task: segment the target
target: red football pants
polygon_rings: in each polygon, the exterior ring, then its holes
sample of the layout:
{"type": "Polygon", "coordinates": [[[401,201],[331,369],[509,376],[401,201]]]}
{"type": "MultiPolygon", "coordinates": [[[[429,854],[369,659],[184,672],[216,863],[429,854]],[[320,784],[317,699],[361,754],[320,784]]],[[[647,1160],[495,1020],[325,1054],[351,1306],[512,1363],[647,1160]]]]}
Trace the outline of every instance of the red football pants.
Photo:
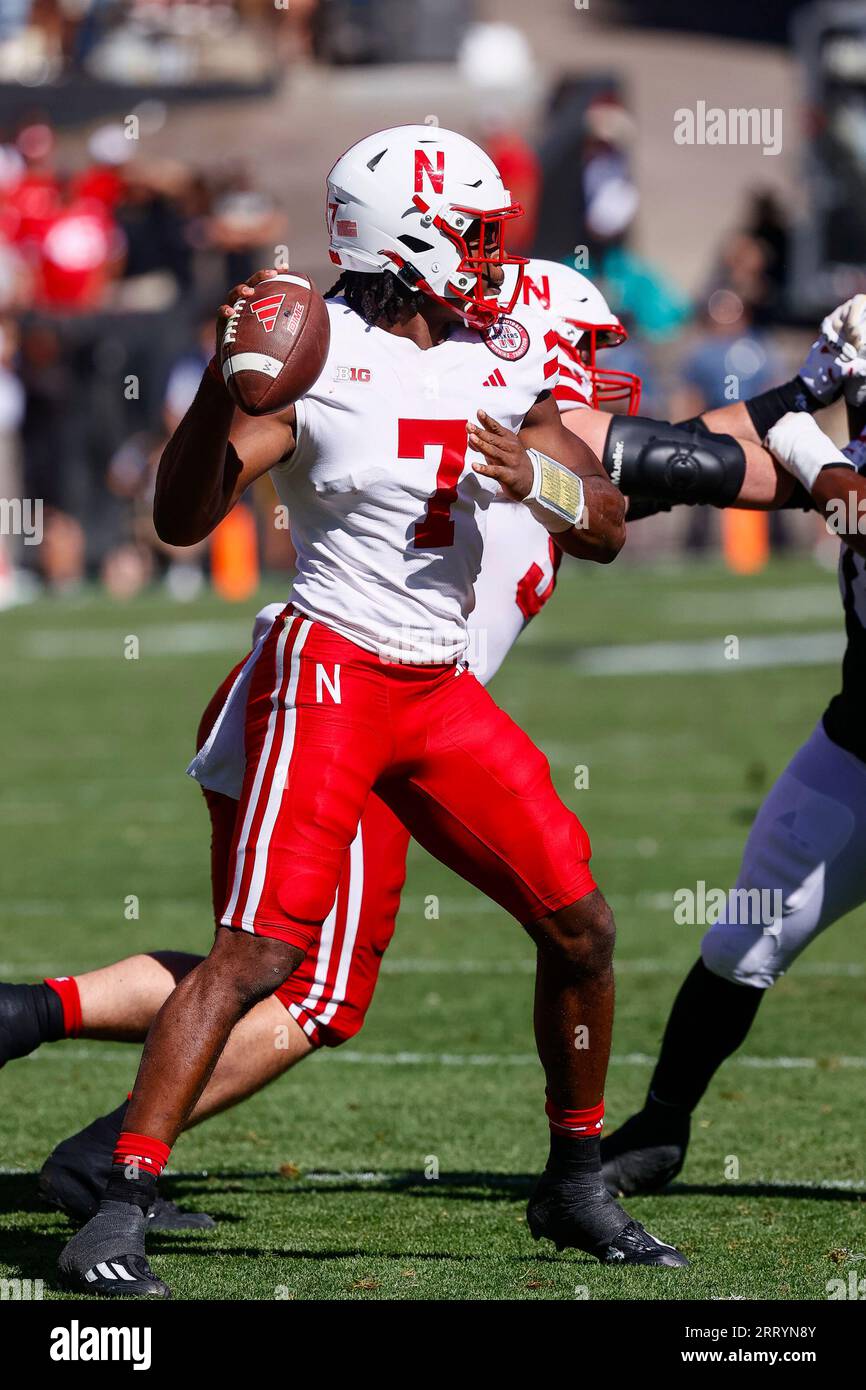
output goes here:
{"type": "Polygon", "coordinates": [[[590,844],[582,825],[555,794],[546,758],[467,671],[452,666],[389,665],[324,626],[287,610],[275,621],[255,667],[248,699],[246,727],[246,773],[235,823],[223,925],[285,940],[308,952],[319,945],[358,826],[374,791],[423,846],[525,924],[578,900],[595,887],[589,868],[590,844]]]}

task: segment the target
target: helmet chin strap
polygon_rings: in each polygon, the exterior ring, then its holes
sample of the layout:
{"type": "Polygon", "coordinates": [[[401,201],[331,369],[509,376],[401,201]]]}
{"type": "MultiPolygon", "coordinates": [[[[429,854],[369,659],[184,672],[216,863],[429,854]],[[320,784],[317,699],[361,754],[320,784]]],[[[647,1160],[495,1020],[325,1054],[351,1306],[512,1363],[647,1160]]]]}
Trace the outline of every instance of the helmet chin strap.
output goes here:
{"type": "MultiPolygon", "coordinates": [[[[486,308],[474,298],[467,298],[448,281],[445,289],[451,292],[451,296],[438,294],[411,263],[403,260],[397,253],[383,250],[382,254],[391,262],[393,271],[403,283],[423,293],[429,298],[458,314],[469,327],[482,331],[492,325],[503,311],[498,306],[486,308]]],[[[475,275],[476,289],[479,276],[479,272],[471,272],[475,275]]]]}

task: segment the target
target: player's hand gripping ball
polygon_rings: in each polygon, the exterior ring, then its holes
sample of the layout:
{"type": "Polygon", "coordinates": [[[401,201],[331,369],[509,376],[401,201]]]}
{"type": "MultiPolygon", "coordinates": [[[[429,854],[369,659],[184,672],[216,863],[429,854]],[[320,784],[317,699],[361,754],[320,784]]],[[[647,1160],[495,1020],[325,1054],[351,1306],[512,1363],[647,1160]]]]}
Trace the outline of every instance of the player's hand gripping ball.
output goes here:
{"type": "Polygon", "coordinates": [[[220,306],[217,319],[218,361],[227,389],[238,407],[249,415],[260,416],[281,411],[307,394],[324,369],[330,342],[330,325],[325,302],[309,277],[292,271],[260,270],[232,291],[227,302],[220,306]]]}

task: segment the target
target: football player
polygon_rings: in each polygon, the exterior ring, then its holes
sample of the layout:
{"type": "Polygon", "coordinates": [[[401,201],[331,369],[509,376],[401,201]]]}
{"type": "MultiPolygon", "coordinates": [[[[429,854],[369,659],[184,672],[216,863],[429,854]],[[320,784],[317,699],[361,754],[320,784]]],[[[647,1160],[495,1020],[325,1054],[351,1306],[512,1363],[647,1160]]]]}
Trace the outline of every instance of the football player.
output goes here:
{"type": "MultiPolygon", "coordinates": [[[[777,779],[758,812],[747,839],[738,876],[727,905],[703,936],[700,955],[680,988],[671,1011],[644,1106],[601,1144],[605,1176],[610,1192],[629,1194],[661,1191],[680,1173],[687,1155],[692,1116],[718,1069],[743,1043],[769,990],[821,932],[866,901],[866,740],[862,721],[866,702],[866,526],[866,433],[861,433],[840,453],[810,416],[790,413],[769,430],[765,441],[800,489],[811,496],[841,539],[838,572],[847,639],[841,685],[812,732],[777,779]],[[766,921],[763,889],[777,893],[782,912],[766,921]]],[[[843,338],[848,347],[849,373],[826,393],[826,404],[843,389],[852,421],[863,425],[862,401],[866,395],[866,297],[858,296],[825,322],[824,338],[832,349],[843,338]]]]}
{"type": "MultiPolygon", "coordinates": [[[[321,377],[299,403],[276,415],[256,419],[237,414],[215,363],[162,454],[153,514],[159,535],[171,544],[194,544],[208,536],[255,478],[269,472],[289,514],[298,567],[289,604],[271,626],[252,672],[245,704],[245,771],[225,867],[225,898],[212,951],[176,986],[151,1026],[101,1207],[60,1253],[60,1274],[75,1288],[93,1293],[168,1297],[145,1259],[145,1216],[172,1145],[192,1112],[236,1023],[320,950],[346,856],[356,846],[362,813],[374,793],[424,846],[517,918],[537,944],[536,1037],[546,1081],[552,1151],[527,1213],[531,1231],[610,1262],[682,1266],[683,1256],[644,1231],[607,1193],[600,1174],[599,1140],[613,1007],[613,918],[591,875],[586,830],[555,794],[545,757],[493,701],[462,660],[490,505],[500,490],[522,504],[576,557],[608,562],[624,541],[624,505],[592,451],[564,428],[550,391],[558,372],[555,342],[543,319],[499,298],[509,258],[502,227],[516,213],[494,165],[466,138],[440,128],[409,126],[376,133],[342,155],[328,177],[330,255],[344,272],[329,305],[331,347],[321,377]],[[494,416],[477,407],[493,369],[503,376],[494,416]],[[575,1027],[583,1025],[593,1043],[587,1051],[574,1048],[575,1027]]],[[[263,272],[220,309],[220,330],[226,327],[263,272]]]]}
{"type": "MultiPolygon", "coordinates": [[[[393,931],[405,870],[409,834],[374,794],[361,818],[361,834],[346,860],[338,893],[318,947],[270,999],[261,1001],[237,1025],[190,1119],[191,1125],[245,1098],[322,1046],[337,1046],[355,1035],[363,1023],[393,931]]],[[[0,985],[0,1063],[29,1053],[41,1043],[71,1036],[142,1042],[154,1017],[178,981],[202,958],[177,952],[157,950],[76,977],[60,976],[41,986],[0,985]]],[[[487,518],[487,538],[468,626],[467,662],[484,684],[491,679],[520,633],[552,595],[562,554],[547,531],[525,507],[503,495],[495,497],[487,518]]],[[[522,302],[539,302],[559,343],[560,376],[552,392],[562,413],[617,399],[634,411],[641,395],[639,378],[606,369],[596,361],[597,351],[623,341],[627,334],[595,287],[581,274],[550,262],[529,262],[522,302]]],[[[266,637],[284,605],[274,603],[256,618],[252,652],[226,678],[209,704],[199,729],[199,751],[189,770],[203,788],[211,816],[214,913],[218,921],[225,902],[227,857],[245,770],[244,721],[249,684],[266,637]]],[[[56,1147],[39,1176],[43,1197],[75,1217],[90,1217],[110,1175],[113,1151],[125,1122],[126,1102],[56,1147]]],[[[162,1228],[212,1224],[206,1215],[181,1211],[157,1194],[148,1212],[149,1224],[162,1228]]],[[[487,379],[491,388],[500,389],[501,372],[494,368],[487,379]]]]}
{"type": "MultiPolygon", "coordinates": [[[[329,919],[320,950],[277,993],[299,1024],[294,1045],[278,1052],[273,1046],[280,1004],[263,1002],[238,1026],[194,1114],[193,1123],[252,1092],[321,1042],[341,1042],[360,1026],[391,931],[402,877],[406,835],[381,806],[367,818],[363,860],[370,859],[362,890],[344,892],[329,919]],[[394,872],[382,874],[389,861],[394,872]]],[[[195,963],[194,958],[163,955],[137,958],[75,980],[61,980],[42,990],[39,1009],[19,1009],[15,1047],[5,1055],[21,1055],[40,1040],[75,1030],[83,1009],[85,1035],[139,1038],[177,978],[195,963]],[[41,1002],[53,999],[55,1016],[63,999],[63,1014],[46,1022],[41,1002]],[[29,1025],[22,1029],[20,1020],[29,1014],[29,1025]]],[[[546,262],[529,265],[523,293],[552,310],[563,359],[556,394],[561,410],[591,409],[604,400],[621,399],[631,411],[638,405],[639,379],[598,367],[596,349],[621,341],[626,336],[591,283],[569,269],[546,262]]],[[[492,542],[477,585],[477,606],[469,625],[488,638],[491,648],[487,674],[491,675],[523,624],[552,592],[557,554],[544,532],[519,505],[505,502],[491,509],[488,537],[492,542]]],[[[214,822],[215,866],[224,865],[224,853],[218,849],[222,821],[230,832],[235,812],[229,794],[237,795],[241,770],[231,768],[232,749],[242,735],[242,698],[252,665],[249,661],[224,684],[205,721],[202,739],[212,724],[221,728],[216,740],[210,735],[197,774],[206,786],[214,822]]],[[[58,1147],[43,1171],[43,1188],[50,1197],[76,1213],[85,1212],[104,1181],[112,1147],[123,1121],[123,1107],[58,1147]],[[95,1159],[89,1180],[82,1159],[86,1153],[95,1159]]],[[[168,1225],[202,1219],[173,1212],[169,1204],[157,1203],[150,1216],[168,1225]]],[[[223,885],[215,878],[217,913],[223,885]]],[[[12,987],[19,1002],[25,987],[12,987]]],[[[269,614],[260,615],[265,631],[269,614]]]]}

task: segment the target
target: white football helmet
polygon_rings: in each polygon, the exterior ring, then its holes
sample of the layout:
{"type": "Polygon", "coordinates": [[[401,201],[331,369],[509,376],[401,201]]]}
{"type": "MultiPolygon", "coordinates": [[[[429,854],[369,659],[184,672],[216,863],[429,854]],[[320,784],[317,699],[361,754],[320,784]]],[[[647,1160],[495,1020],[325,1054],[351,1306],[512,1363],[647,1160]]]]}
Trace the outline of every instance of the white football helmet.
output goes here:
{"type": "Polygon", "coordinates": [[[560,378],[566,388],[573,375],[576,395],[588,397],[587,403],[598,409],[607,404],[626,402],[626,414],[638,414],[642,381],[636,374],[598,366],[597,355],[600,350],[620,345],[627,340],[628,334],[598,289],[588,278],[569,266],[553,261],[530,259],[525,268],[520,292],[524,304],[552,315],[560,348],[561,364],[560,378]]]}
{"type": "Polygon", "coordinates": [[[505,253],[502,224],[523,213],[519,205],[513,203],[495,166],[482,149],[458,133],[428,124],[395,127],[366,137],[342,155],[327,176],[327,220],[331,261],[345,269],[369,274],[389,270],[406,284],[457,310],[469,326],[484,329],[513,307],[519,292],[523,258],[505,253]],[[517,266],[517,281],[511,298],[503,303],[484,281],[490,266],[517,266]]]}

